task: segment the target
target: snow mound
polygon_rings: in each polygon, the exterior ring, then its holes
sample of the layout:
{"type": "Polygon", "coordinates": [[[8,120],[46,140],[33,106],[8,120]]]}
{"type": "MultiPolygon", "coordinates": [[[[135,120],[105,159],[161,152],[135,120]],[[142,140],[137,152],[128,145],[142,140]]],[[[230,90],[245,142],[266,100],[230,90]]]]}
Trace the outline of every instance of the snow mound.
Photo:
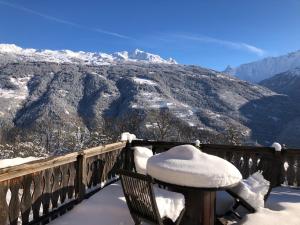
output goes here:
{"type": "Polygon", "coordinates": [[[153,187],[155,198],[158,208],[159,213],[162,218],[166,217],[170,218],[174,223],[178,217],[185,206],[185,200],[183,195],[182,194],[164,190],[164,189],[153,187]]]}
{"type": "Polygon", "coordinates": [[[281,151],[282,150],[282,146],[280,144],[276,142],[275,141],[272,145],[273,148],[275,148],[275,151],[281,151]]]}
{"type": "Polygon", "coordinates": [[[152,156],[153,156],[153,151],[145,147],[138,147],[138,146],[133,148],[134,152],[134,161],[136,169],[137,172],[142,174],[146,175],[146,167],[148,159],[152,156]]]}
{"type": "Polygon", "coordinates": [[[240,225],[300,225],[299,209],[300,211],[300,193],[299,189],[290,188],[282,187],[277,187],[272,189],[272,191],[266,203],[266,208],[262,208],[257,212],[252,214],[248,214],[237,224],[240,225]]]}
{"type": "Polygon", "coordinates": [[[18,157],[16,158],[8,159],[4,159],[0,160],[0,168],[4,168],[18,165],[23,164],[28,162],[38,160],[42,158],[32,157],[28,157],[24,158],[18,157]]]}
{"type": "Polygon", "coordinates": [[[257,210],[264,207],[264,197],[267,193],[269,189],[270,183],[269,181],[265,180],[260,172],[256,172],[248,178],[242,181],[235,187],[231,189],[231,190],[237,194],[250,204],[251,206],[257,210]]]}
{"type": "Polygon", "coordinates": [[[238,183],[242,178],[242,176],[238,169],[231,163],[221,158],[201,152],[199,149],[191,145],[181,145],[170,149],[170,150],[154,156],[149,159],[147,165],[147,173],[157,179],[168,183],[186,186],[207,188],[216,187],[224,187],[238,183]]]}
{"type": "Polygon", "coordinates": [[[129,143],[133,142],[131,141],[136,139],[136,135],[132,134],[131,134],[128,132],[123,132],[121,135],[121,141],[128,141],[129,143]]]}

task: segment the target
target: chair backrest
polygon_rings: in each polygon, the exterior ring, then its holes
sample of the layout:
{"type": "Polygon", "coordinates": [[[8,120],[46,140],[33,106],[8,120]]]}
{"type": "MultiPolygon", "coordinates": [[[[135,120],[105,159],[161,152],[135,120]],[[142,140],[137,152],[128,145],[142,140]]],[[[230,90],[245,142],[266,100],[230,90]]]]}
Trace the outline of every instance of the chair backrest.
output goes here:
{"type": "Polygon", "coordinates": [[[162,220],[160,217],[158,209],[156,203],[152,185],[153,182],[152,177],[124,170],[119,170],[123,191],[125,196],[128,207],[133,218],[143,219],[156,224],[163,224],[162,220]]]}
{"type": "Polygon", "coordinates": [[[270,182],[270,186],[267,194],[266,194],[264,199],[267,200],[271,191],[273,187],[277,187],[278,186],[282,183],[281,176],[281,161],[278,160],[273,157],[269,157],[265,156],[261,158],[260,161],[258,165],[258,170],[262,171],[264,178],[270,182]]]}

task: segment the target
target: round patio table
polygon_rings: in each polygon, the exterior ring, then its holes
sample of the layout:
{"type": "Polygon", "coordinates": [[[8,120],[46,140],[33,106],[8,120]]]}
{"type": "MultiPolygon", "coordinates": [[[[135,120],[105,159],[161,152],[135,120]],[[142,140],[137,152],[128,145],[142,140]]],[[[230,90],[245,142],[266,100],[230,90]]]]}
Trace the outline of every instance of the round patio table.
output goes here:
{"type": "Polygon", "coordinates": [[[147,173],[155,179],[157,183],[167,187],[169,190],[182,193],[185,197],[185,205],[186,211],[181,223],[181,225],[214,225],[215,223],[216,191],[228,189],[238,184],[242,177],[237,168],[227,161],[218,157],[203,153],[193,146],[189,145],[185,145],[175,147],[166,152],[153,156],[148,160],[147,167],[147,173]],[[218,165],[212,165],[212,163],[216,164],[218,165]]]}

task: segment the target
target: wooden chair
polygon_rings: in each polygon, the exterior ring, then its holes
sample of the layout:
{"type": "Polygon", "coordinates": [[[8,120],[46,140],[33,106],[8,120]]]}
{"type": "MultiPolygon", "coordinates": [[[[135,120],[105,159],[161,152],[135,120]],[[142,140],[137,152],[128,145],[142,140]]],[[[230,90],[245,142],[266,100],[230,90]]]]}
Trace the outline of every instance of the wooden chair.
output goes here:
{"type": "MultiPolygon", "coordinates": [[[[272,157],[266,157],[266,156],[261,158],[257,168],[260,172],[261,170],[265,179],[269,181],[270,183],[269,189],[267,193],[264,197],[264,201],[268,200],[269,195],[271,192],[273,187],[279,186],[281,184],[282,180],[280,180],[281,165],[281,162],[277,160],[272,157]]],[[[237,208],[240,206],[244,207],[249,213],[255,213],[257,210],[246,201],[245,199],[229,189],[228,188],[227,193],[228,193],[234,198],[235,202],[232,208],[229,212],[226,213],[227,215],[232,214],[239,219],[241,219],[241,217],[237,211],[237,208]]]]}
{"type": "Polygon", "coordinates": [[[122,186],[124,194],[129,210],[134,221],[136,225],[140,225],[142,220],[152,224],[164,225],[179,224],[181,220],[185,210],[183,209],[179,215],[175,223],[170,219],[165,217],[161,219],[156,201],[153,188],[153,179],[149,176],[144,175],[124,170],[119,170],[122,186]]]}

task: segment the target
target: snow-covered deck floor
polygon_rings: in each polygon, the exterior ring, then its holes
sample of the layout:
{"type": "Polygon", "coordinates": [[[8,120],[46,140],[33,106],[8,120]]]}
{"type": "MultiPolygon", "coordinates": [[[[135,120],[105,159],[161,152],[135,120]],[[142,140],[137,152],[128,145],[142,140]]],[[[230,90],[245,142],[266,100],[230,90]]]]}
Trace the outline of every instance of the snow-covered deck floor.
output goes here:
{"type": "MultiPolygon", "coordinates": [[[[74,207],[71,211],[51,222],[50,225],[134,225],[133,220],[132,220],[123,195],[122,189],[119,183],[115,183],[108,186],[87,200],[74,207]]],[[[240,225],[300,225],[300,190],[280,187],[273,190],[266,204],[266,208],[254,214],[247,215],[239,224],[240,225]]]]}

